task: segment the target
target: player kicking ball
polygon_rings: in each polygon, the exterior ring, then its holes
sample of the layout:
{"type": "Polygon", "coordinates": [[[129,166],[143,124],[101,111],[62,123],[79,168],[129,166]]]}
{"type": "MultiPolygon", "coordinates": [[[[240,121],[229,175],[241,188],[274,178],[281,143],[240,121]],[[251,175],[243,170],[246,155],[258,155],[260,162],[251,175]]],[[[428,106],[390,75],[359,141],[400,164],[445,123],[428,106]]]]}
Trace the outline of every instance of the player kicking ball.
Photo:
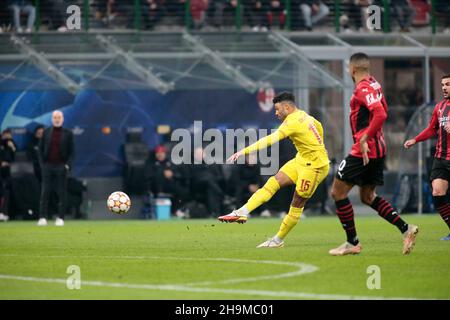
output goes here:
{"type": "MultiPolygon", "coordinates": [[[[450,179],[450,120],[450,73],[442,78],[442,87],[444,99],[435,106],[429,126],[413,139],[407,140],[403,146],[408,149],[419,142],[427,140],[437,135],[438,137],[436,147],[436,151],[430,176],[432,187],[432,194],[435,207],[448,227],[450,228],[450,205],[446,196],[450,179]]],[[[440,239],[450,241],[450,233],[448,236],[440,239]]]]}
{"type": "Polygon", "coordinates": [[[362,202],[377,211],[380,216],[399,229],[403,236],[403,254],[409,254],[414,246],[417,234],[419,230],[417,226],[405,222],[388,202],[375,193],[376,185],[383,185],[384,179],[383,173],[386,151],[386,146],[382,126],[387,118],[387,104],[380,85],[370,73],[370,59],[365,53],[356,53],[350,57],[349,72],[356,86],[355,90],[350,102],[350,122],[354,144],[350,153],[340,164],[333,183],[331,194],[335,202],[338,216],[347,236],[347,241],[340,246],[329,251],[330,255],[337,256],[361,253],[361,246],[357,234],[354,219],[354,214],[352,205],[347,195],[355,185],[359,185],[360,198],[362,202]]]}
{"type": "Polygon", "coordinates": [[[297,150],[296,157],[285,164],[276,175],[271,177],[262,188],[258,189],[249,199],[245,205],[229,214],[217,218],[223,222],[230,222],[245,223],[252,211],[271,199],[280,188],[294,184],[296,187],[288,214],[284,218],[278,232],[275,236],[260,244],[256,248],[277,248],[283,246],[286,235],[292,230],[299,220],[306,202],[314,193],[320,183],[327,177],[329,170],[329,161],[323,138],[323,129],[321,123],[305,112],[297,108],[293,94],[285,92],[276,96],[273,100],[276,116],[283,121],[279,128],[273,133],[259,140],[255,143],[232,155],[227,161],[234,162],[240,157],[267,147],[287,137],[293,142],[297,150]]]}

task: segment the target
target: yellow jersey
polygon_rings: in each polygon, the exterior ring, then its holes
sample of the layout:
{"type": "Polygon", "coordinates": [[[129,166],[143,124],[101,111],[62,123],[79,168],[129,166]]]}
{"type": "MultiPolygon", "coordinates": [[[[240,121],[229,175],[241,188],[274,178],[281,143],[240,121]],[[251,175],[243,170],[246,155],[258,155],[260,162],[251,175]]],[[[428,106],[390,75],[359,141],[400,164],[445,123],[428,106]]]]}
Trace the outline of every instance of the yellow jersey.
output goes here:
{"type": "Polygon", "coordinates": [[[253,144],[243,149],[244,154],[248,154],[267,147],[287,137],[292,141],[297,151],[296,158],[298,164],[313,168],[319,168],[329,164],[328,155],[324,145],[323,130],[321,123],[305,112],[301,110],[297,110],[288,115],[278,129],[271,134],[259,140],[253,144]]]}

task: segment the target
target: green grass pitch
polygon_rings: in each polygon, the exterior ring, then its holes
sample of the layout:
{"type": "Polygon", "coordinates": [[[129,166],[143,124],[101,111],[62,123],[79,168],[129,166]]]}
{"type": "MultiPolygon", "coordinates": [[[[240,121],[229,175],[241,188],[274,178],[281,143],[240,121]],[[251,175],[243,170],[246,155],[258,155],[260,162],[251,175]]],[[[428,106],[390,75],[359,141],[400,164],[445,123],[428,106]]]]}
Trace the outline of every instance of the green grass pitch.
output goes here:
{"type": "Polygon", "coordinates": [[[66,221],[65,227],[38,227],[32,222],[12,222],[0,224],[0,299],[305,299],[411,298],[428,299],[450,299],[450,243],[438,240],[449,232],[438,215],[403,215],[407,221],[419,225],[420,231],[415,249],[410,256],[402,256],[402,238],[397,229],[376,216],[358,216],[356,222],[363,250],[359,256],[330,257],[327,250],[344,242],[344,233],[336,217],[309,217],[302,220],[286,239],[284,249],[256,249],[255,246],[276,232],[280,223],[280,219],[250,219],[246,225],[223,224],[214,220],[177,220],[164,222],[150,221],[66,221]],[[72,275],[66,271],[72,264],[80,267],[81,289],[67,289],[66,280],[72,275]],[[373,274],[366,271],[371,264],[380,267],[380,289],[368,289],[367,282],[373,274]]]}

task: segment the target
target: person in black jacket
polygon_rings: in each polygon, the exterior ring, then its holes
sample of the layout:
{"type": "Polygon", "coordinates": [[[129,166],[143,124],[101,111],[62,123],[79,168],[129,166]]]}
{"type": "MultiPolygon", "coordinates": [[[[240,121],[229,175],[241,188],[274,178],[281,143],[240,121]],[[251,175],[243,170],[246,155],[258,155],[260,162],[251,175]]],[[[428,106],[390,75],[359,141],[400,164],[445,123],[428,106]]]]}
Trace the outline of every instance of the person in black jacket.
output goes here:
{"type": "Polygon", "coordinates": [[[268,4],[266,1],[256,0],[244,0],[240,3],[242,3],[244,9],[243,14],[245,19],[252,29],[254,31],[267,31],[269,26],[269,22],[267,13],[268,11],[268,4]]]}
{"type": "Polygon", "coordinates": [[[193,199],[205,205],[208,211],[208,216],[217,217],[222,212],[222,208],[224,196],[224,190],[225,180],[221,165],[209,164],[205,163],[204,155],[204,151],[202,147],[198,147],[194,149],[194,164],[190,166],[191,190],[193,199]]]}
{"type": "Polygon", "coordinates": [[[263,181],[260,172],[260,167],[257,163],[256,155],[251,154],[246,156],[245,160],[245,164],[235,166],[232,172],[230,180],[230,184],[233,188],[232,193],[236,200],[236,203],[243,203],[255,192],[263,185],[263,181]]]}
{"type": "Polygon", "coordinates": [[[6,128],[1,134],[0,145],[0,221],[6,221],[10,218],[7,214],[7,210],[10,191],[10,182],[11,178],[10,167],[11,163],[14,162],[16,149],[17,149],[16,145],[13,140],[11,130],[6,128]]]}
{"type": "Polygon", "coordinates": [[[183,176],[183,173],[180,167],[175,165],[168,159],[167,155],[168,149],[164,146],[160,145],[155,148],[155,159],[149,161],[147,165],[148,170],[147,173],[148,188],[155,197],[167,196],[171,198],[172,202],[172,213],[179,209],[180,209],[187,197],[188,189],[186,181],[187,177],[183,176]]]}
{"type": "Polygon", "coordinates": [[[43,135],[45,128],[44,126],[40,125],[35,128],[33,136],[30,141],[27,147],[27,156],[28,160],[33,162],[34,173],[39,182],[43,181],[42,180],[42,177],[40,164],[39,159],[39,145],[43,135]]]}
{"type": "Polygon", "coordinates": [[[38,222],[38,226],[45,226],[47,223],[45,216],[48,212],[48,205],[51,192],[53,189],[58,197],[58,216],[55,222],[56,226],[64,226],[64,214],[66,202],[67,184],[67,174],[71,167],[74,153],[74,148],[73,135],[71,131],[62,127],[64,120],[63,113],[57,109],[52,115],[52,122],[53,126],[45,130],[39,146],[39,158],[42,170],[42,185],[40,207],[40,218],[38,222]]]}

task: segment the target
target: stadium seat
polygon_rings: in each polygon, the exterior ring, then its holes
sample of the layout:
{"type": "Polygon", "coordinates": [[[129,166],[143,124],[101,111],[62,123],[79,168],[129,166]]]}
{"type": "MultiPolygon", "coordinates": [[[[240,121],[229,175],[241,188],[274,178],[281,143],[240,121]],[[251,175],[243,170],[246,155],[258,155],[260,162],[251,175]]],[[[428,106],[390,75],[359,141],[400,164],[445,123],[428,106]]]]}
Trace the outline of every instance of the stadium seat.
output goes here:
{"type": "Polygon", "coordinates": [[[141,134],[131,133],[127,133],[127,142],[124,146],[125,156],[125,172],[124,179],[126,190],[131,194],[143,194],[146,190],[146,181],[145,176],[146,162],[148,158],[149,154],[149,148],[145,143],[141,141],[141,134]]]}

